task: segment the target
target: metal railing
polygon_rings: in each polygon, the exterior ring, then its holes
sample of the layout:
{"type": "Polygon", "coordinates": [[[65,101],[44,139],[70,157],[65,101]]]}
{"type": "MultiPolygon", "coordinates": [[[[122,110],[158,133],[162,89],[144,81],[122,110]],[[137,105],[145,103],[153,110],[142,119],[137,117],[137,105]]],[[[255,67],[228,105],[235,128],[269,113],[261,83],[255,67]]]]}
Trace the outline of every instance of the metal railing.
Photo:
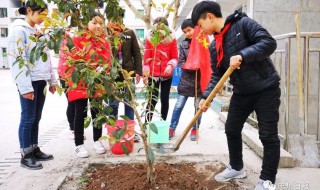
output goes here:
{"type": "Polygon", "coordinates": [[[273,37],[277,40],[278,48],[272,56],[275,65],[281,77],[282,103],[280,110],[279,133],[282,133],[286,139],[289,133],[315,135],[318,141],[320,136],[320,119],[319,115],[320,101],[320,32],[304,32],[300,34],[302,46],[303,47],[301,51],[303,68],[302,75],[302,90],[303,104],[299,105],[298,101],[293,101],[298,99],[296,84],[300,84],[297,78],[298,74],[298,61],[295,53],[298,51],[294,43],[297,43],[296,37],[296,33],[291,33],[275,36],[273,37]],[[303,130],[299,129],[299,123],[296,118],[299,109],[303,111],[302,118],[300,113],[299,118],[303,120],[303,130]],[[310,65],[312,68],[312,76],[310,73],[310,65]],[[316,116],[310,120],[310,115],[316,116]],[[317,90],[313,90],[313,88],[317,86],[317,90]],[[310,85],[312,85],[312,89],[310,89],[310,85]],[[310,80],[312,79],[318,79],[316,80],[310,80]]]}
{"type": "MultiPolygon", "coordinates": [[[[281,89],[282,93],[281,98],[279,129],[279,134],[283,136],[285,141],[289,133],[294,133],[298,134],[301,133],[296,125],[299,123],[295,121],[299,107],[298,101],[295,101],[298,96],[296,92],[297,88],[294,88],[297,82],[297,64],[296,57],[297,49],[295,45],[296,41],[296,33],[289,33],[273,37],[277,40],[278,48],[271,57],[281,77],[281,89]]],[[[301,108],[303,112],[303,134],[314,135],[316,136],[317,140],[320,140],[320,32],[302,32],[300,35],[303,49],[302,47],[303,81],[303,108],[301,108]],[[312,71],[312,75],[310,75],[310,71],[312,71]],[[312,87],[310,90],[310,82],[312,87]],[[310,70],[310,63],[312,67],[310,70]],[[311,89],[313,92],[309,93],[311,89]]],[[[223,89],[225,94],[232,94],[232,86],[227,82],[223,89]]],[[[250,116],[251,120],[256,121],[258,120],[254,111],[250,116]]]]}

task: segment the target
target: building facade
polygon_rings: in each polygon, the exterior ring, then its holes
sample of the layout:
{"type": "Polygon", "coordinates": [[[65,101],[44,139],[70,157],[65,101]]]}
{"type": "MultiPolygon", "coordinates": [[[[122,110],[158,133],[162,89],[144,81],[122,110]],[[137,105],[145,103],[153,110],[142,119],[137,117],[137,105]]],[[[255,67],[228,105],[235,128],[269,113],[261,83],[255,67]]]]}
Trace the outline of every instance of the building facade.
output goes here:
{"type": "Polygon", "coordinates": [[[9,26],[14,20],[18,18],[23,18],[18,14],[17,10],[21,5],[21,0],[5,0],[1,2],[0,9],[0,68],[8,68],[7,51],[7,50],[8,38],[7,40],[9,30],[9,26]]]}

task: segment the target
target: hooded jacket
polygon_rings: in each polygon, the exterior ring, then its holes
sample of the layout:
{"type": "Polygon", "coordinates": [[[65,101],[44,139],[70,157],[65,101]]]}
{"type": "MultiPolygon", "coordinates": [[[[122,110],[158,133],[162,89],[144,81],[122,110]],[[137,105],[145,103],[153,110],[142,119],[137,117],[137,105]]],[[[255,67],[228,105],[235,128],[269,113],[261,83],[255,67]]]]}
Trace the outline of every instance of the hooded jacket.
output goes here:
{"type": "MultiPolygon", "coordinates": [[[[195,78],[196,76],[196,72],[198,72],[197,77],[197,95],[201,97],[200,80],[200,73],[201,72],[192,70],[182,69],[182,72],[178,87],[178,94],[181,95],[191,97],[195,97],[195,86],[196,82],[195,78]]],[[[179,57],[178,66],[180,67],[184,65],[187,59],[190,47],[191,41],[191,39],[186,39],[181,42],[179,48],[179,57]]]]}
{"type": "Polygon", "coordinates": [[[8,47],[8,56],[9,64],[13,79],[14,79],[20,93],[21,94],[25,94],[34,91],[32,84],[33,81],[45,80],[51,83],[57,83],[54,73],[52,71],[52,66],[49,51],[46,51],[48,60],[44,63],[41,58],[35,61],[34,65],[29,64],[25,64],[22,68],[19,68],[19,63],[14,63],[19,53],[18,49],[21,48],[25,63],[29,62],[30,58],[31,51],[36,44],[36,43],[30,40],[29,36],[35,35],[36,29],[31,27],[26,21],[21,19],[16,19],[13,23],[9,31],[8,42],[9,40],[8,47]],[[25,65],[28,65],[28,69],[25,65]]]}
{"type": "Polygon", "coordinates": [[[177,42],[175,38],[174,34],[171,30],[171,35],[164,38],[156,48],[156,52],[154,52],[154,48],[150,41],[152,35],[150,31],[149,34],[146,40],[145,47],[144,56],[143,71],[143,75],[146,75],[146,72],[150,72],[148,76],[156,77],[171,78],[171,74],[170,76],[165,75],[164,72],[167,66],[171,65],[173,70],[176,67],[178,59],[178,53],[177,42]],[[153,59],[155,56],[155,60],[153,59]]]}
{"type": "Polygon", "coordinates": [[[252,94],[260,92],[266,89],[275,87],[279,85],[280,77],[273,64],[270,56],[275,50],[277,46],[275,39],[259,24],[254,20],[250,18],[244,13],[235,12],[235,13],[226,18],[225,26],[229,23],[231,23],[229,30],[225,33],[223,41],[224,56],[219,67],[216,67],[217,63],[217,54],[215,44],[215,39],[210,45],[210,55],[211,65],[213,73],[212,73],[209,85],[203,94],[203,98],[207,98],[210,93],[228,68],[229,66],[231,56],[238,55],[242,55],[242,62],[239,69],[234,70],[230,77],[230,82],[233,86],[233,92],[237,94],[252,94]]]}

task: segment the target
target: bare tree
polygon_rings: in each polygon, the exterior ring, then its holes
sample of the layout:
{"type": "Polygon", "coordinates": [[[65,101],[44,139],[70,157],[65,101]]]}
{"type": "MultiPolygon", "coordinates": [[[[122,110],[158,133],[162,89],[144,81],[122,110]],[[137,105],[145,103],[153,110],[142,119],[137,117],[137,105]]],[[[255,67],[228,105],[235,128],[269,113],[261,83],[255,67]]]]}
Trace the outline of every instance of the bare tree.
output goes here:
{"type": "MultiPolygon", "coordinates": [[[[147,29],[150,29],[151,27],[151,23],[153,20],[153,16],[152,18],[151,11],[152,7],[156,8],[156,6],[153,0],[147,0],[147,4],[145,1],[141,0],[139,0],[141,4],[145,11],[145,15],[138,11],[138,10],[131,2],[130,0],[124,0],[124,1],[133,13],[139,17],[139,18],[145,22],[147,29]]],[[[176,23],[177,16],[179,7],[180,7],[180,0],[172,0],[166,7],[164,10],[165,10],[165,12],[164,17],[168,18],[170,14],[170,12],[174,12],[173,26],[175,27],[176,23]],[[174,5],[174,9],[173,7],[174,5]]]]}

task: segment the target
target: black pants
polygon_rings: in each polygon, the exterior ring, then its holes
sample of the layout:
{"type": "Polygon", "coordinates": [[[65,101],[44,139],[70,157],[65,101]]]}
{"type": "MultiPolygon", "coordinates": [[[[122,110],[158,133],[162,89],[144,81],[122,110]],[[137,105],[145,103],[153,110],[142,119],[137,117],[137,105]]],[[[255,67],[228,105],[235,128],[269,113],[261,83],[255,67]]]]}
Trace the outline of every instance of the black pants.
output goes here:
{"type": "MultiPolygon", "coordinates": [[[[73,124],[75,111],[75,107],[73,103],[68,101],[67,109],[66,111],[67,119],[69,124],[70,130],[74,131],[73,124]]],[[[64,87],[64,91],[67,98],[68,99],[67,89],[68,87],[63,79],[60,79],[60,83],[62,87],[63,89],[64,87]]]]}
{"type": "MultiPolygon", "coordinates": [[[[152,113],[154,110],[156,106],[158,100],[159,94],[159,89],[160,91],[161,111],[161,118],[164,120],[166,120],[168,114],[169,106],[169,99],[170,91],[172,80],[172,78],[170,78],[170,79],[162,81],[160,80],[157,81],[153,80],[154,84],[153,90],[152,93],[152,97],[150,97],[151,93],[149,96],[149,98],[147,106],[146,117],[146,121],[151,121],[152,119],[153,114],[152,113]],[[151,103],[150,105],[150,98],[152,98],[151,103]],[[148,115],[150,109],[151,113],[149,114],[148,115]]],[[[151,86],[152,82],[152,78],[149,78],[148,81],[148,85],[151,86]]]]}
{"type": "Polygon", "coordinates": [[[279,86],[274,88],[268,89],[256,94],[248,95],[243,95],[233,94],[230,103],[225,131],[227,136],[230,164],[234,169],[239,170],[243,168],[242,147],[242,140],[241,133],[244,123],[251,112],[255,111],[257,115],[259,130],[259,136],[264,148],[264,154],[260,178],[263,180],[269,180],[274,183],[276,177],[280,156],[280,141],[278,137],[278,125],[279,116],[280,96],[281,92],[279,86]]]}
{"type": "MultiPolygon", "coordinates": [[[[75,110],[75,115],[73,123],[74,130],[75,136],[75,144],[76,146],[81,145],[84,143],[84,136],[83,138],[84,132],[84,121],[87,116],[87,113],[88,99],[81,99],[71,102],[74,104],[75,110]]],[[[99,127],[93,127],[93,140],[96,141],[102,136],[102,128],[101,126],[99,127]]],[[[92,120],[96,118],[97,112],[95,109],[91,108],[90,110],[91,112],[92,120]]]]}

